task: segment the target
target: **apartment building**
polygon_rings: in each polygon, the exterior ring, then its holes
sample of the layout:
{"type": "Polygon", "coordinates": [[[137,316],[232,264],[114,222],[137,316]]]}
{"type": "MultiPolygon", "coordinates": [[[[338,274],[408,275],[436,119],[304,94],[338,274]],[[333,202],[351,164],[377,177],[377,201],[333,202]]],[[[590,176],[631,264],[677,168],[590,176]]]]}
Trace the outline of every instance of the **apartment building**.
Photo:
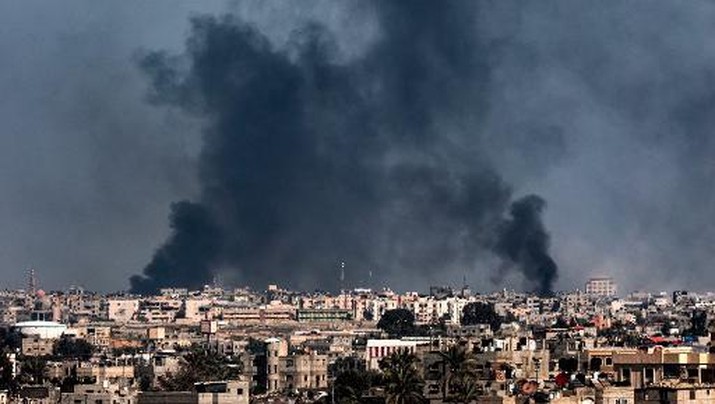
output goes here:
{"type": "Polygon", "coordinates": [[[25,337],[22,339],[21,348],[22,354],[26,356],[33,356],[37,357],[46,356],[52,355],[55,341],[55,339],[42,338],[36,334],[31,336],[25,337]]]}
{"type": "Polygon", "coordinates": [[[597,277],[595,278],[591,278],[586,282],[585,287],[585,293],[592,296],[605,297],[614,297],[617,293],[617,286],[615,282],[612,278],[608,277],[597,277]]]}
{"type": "Polygon", "coordinates": [[[287,390],[326,389],[328,386],[327,374],[328,368],[328,355],[313,352],[290,354],[284,357],[280,357],[278,362],[279,382],[278,384],[279,390],[287,390]]]}
{"type": "Polygon", "coordinates": [[[673,382],[696,384],[715,384],[715,355],[696,351],[691,347],[665,347],[656,346],[649,349],[625,350],[614,353],[612,360],[614,373],[618,381],[628,383],[636,389],[641,389],[662,383],[673,382]]]}
{"type": "Polygon", "coordinates": [[[109,320],[119,323],[125,323],[130,321],[135,318],[139,309],[139,299],[107,299],[107,316],[109,320]]]}

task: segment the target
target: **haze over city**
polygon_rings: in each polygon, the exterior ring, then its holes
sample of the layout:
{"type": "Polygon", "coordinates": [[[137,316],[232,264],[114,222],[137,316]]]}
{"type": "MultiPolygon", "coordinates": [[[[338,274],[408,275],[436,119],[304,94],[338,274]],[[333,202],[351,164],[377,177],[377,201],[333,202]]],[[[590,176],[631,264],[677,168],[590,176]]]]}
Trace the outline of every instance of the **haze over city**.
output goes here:
{"type": "Polygon", "coordinates": [[[0,207],[0,274],[6,287],[23,286],[27,268],[36,267],[45,289],[79,285],[95,290],[153,292],[164,286],[199,287],[219,274],[228,284],[264,287],[271,282],[302,290],[339,288],[342,262],[348,286],[392,287],[398,290],[426,290],[431,284],[470,284],[474,290],[516,289],[541,293],[578,287],[591,276],[613,276],[623,290],[682,288],[704,290],[715,287],[715,251],[712,124],[715,68],[715,4],[706,2],[456,1],[437,7],[437,2],[264,1],[148,2],[8,2],[0,4],[0,90],[0,180],[4,197],[0,207]]]}

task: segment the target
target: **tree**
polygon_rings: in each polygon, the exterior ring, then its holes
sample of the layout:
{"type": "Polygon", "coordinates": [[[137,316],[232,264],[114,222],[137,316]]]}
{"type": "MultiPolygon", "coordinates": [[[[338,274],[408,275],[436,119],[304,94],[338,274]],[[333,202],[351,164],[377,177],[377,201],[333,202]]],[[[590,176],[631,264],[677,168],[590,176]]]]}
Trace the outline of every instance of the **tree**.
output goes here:
{"type": "Polygon", "coordinates": [[[22,335],[19,330],[11,328],[0,328],[0,350],[8,352],[13,352],[17,351],[21,349],[22,341],[22,335]]]}
{"type": "Polygon", "coordinates": [[[424,382],[417,369],[416,364],[418,360],[415,355],[403,350],[396,352],[389,356],[382,359],[379,365],[384,374],[384,379],[387,404],[414,404],[426,402],[423,393],[424,382]]]}
{"type": "Polygon", "coordinates": [[[399,337],[414,334],[415,330],[415,324],[414,326],[415,319],[413,313],[409,310],[403,309],[386,310],[377,325],[377,327],[393,337],[399,337]]]}
{"type": "Polygon", "coordinates": [[[457,390],[470,379],[475,378],[476,359],[468,352],[466,348],[460,345],[453,345],[447,351],[443,351],[439,353],[444,364],[443,387],[443,399],[449,398],[452,392],[457,390]]]}
{"type": "Polygon", "coordinates": [[[195,383],[214,380],[228,380],[235,379],[240,372],[238,364],[232,362],[225,356],[201,347],[194,346],[187,354],[183,356],[181,364],[178,371],[159,378],[159,384],[163,390],[170,391],[186,391],[193,390],[195,383]]]}
{"type": "Polygon", "coordinates": [[[364,397],[372,386],[376,385],[380,377],[373,372],[364,370],[354,370],[350,369],[338,374],[334,381],[334,386],[335,402],[342,404],[358,404],[362,402],[364,397]]]}
{"type": "Polygon", "coordinates": [[[709,334],[708,329],[708,325],[707,312],[702,310],[694,310],[691,315],[691,328],[688,330],[689,334],[696,336],[706,336],[709,334]]]}
{"type": "Polygon", "coordinates": [[[94,354],[94,346],[88,342],[86,340],[67,336],[62,336],[55,344],[53,351],[55,355],[59,356],[65,359],[87,360],[94,354]]]}
{"type": "Polygon", "coordinates": [[[490,328],[494,331],[498,330],[503,322],[503,318],[497,314],[494,309],[493,305],[480,302],[471,302],[464,306],[462,313],[462,319],[461,321],[462,325],[466,325],[489,324],[490,328]]]}
{"type": "Polygon", "coordinates": [[[41,384],[44,382],[47,368],[47,364],[45,360],[35,357],[29,357],[22,361],[20,369],[21,370],[19,378],[22,383],[33,384],[41,384]]]}
{"type": "Polygon", "coordinates": [[[477,382],[475,378],[471,377],[466,377],[458,381],[456,388],[456,393],[454,396],[454,402],[459,403],[469,403],[477,400],[479,396],[482,392],[482,388],[477,382]]]}
{"type": "Polygon", "coordinates": [[[140,364],[135,366],[134,370],[136,379],[140,390],[143,391],[148,391],[153,389],[155,375],[152,366],[147,364],[140,364]]]}
{"type": "Polygon", "coordinates": [[[17,388],[17,384],[13,376],[13,366],[7,354],[3,353],[0,353],[0,389],[5,390],[13,391],[17,388]]]}

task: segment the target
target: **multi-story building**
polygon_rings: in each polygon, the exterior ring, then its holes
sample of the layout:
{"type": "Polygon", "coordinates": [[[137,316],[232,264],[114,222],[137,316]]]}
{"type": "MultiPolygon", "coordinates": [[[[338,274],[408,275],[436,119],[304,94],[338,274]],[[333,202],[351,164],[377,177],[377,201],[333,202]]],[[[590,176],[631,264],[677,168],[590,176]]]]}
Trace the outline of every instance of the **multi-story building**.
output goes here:
{"type": "Polygon", "coordinates": [[[615,282],[612,278],[608,277],[596,277],[588,280],[585,285],[585,293],[589,295],[603,297],[614,297],[617,293],[617,286],[615,282]]]}
{"type": "Polygon", "coordinates": [[[618,381],[629,384],[635,388],[643,388],[667,382],[673,382],[697,384],[715,384],[715,354],[698,352],[691,347],[677,347],[667,348],[656,346],[646,350],[640,349],[628,349],[616,352],[612,355],[613,370],[618,381]]]}
{"type": "Polygon", "coordinates": [[[26,356],[47,356],[52,355],[55,339],[50,339],[42,338],[36,335],[28,336],[22,339],[22,354],[26,356]]]}
{"type": "Polygon", "coordinates": [[[61,393],[61,404],[66,404],[91,403],[131,404],[135,402],[136,392],[131,391],[127,388],[121,388],[117,385],[101,384],[75,384],[72,392],[65,392],[61,393]]]}
{"type": "Polygon", "coordinates": [[[301,390],[324,389],[328,387],[327,375],[328,363],[328,356],[313,351],[305,353],[298,353],[279,358],[278,373],[279,371],[279,390],[301,390]]]}
{"type": "Polygon", "coordinates": [[[279,372],[280,358],[288,355],[288,343],[286,340],[277,338],[270,338],[265,341],[266,345],[266,365],[267,371],[268,391],[279,391],[282,387],[280,384],[281,378],[279,372]]]}
{"type": "Polygon", "coordinates": [[[701,385],[683,384],[674,385],[652,386],[646,388],[636,389],[634,393],[634,404],[659,404],[663,403],[674,404],[684,403],[693,404],[715,404],[715,390],[712,385],[705,386],[701,385]]]}
{"type": "Polygon", "coordinates": [[[155,391],[141,392],[137,396],[136,404],[205,404],[209,403],[214,404],[249,404],[250,401],[249,382],[245,380],[233,380],[229,381],[203,382],[195,384],[195,391],[183,391],[177,392],[155,391]]]}
{"type": "Polygon", "coordinates": [[[299,322],[332,323],[337,322],[348,321],[352,319],[351,311],[343,309],[298,309],[296,312],[296,320],[299,322]]]}
{"type": "Polygon", "coordinates": [[[108,319],[120,323],[126,323],[133,319],[136,315],[139,309],[139,299],[123,299],[115,298],[107,300],[108,312],[108,319]]]}
{"type": "Polygon", "coordinates": [[[365,360],[367,365],[367,369],[371,370],[375,370],[379,369],[379,362],[385,357],[389,356],[394,353],[400,351],[406,351],[410,353],[416,354],[419,345],[429,345],[429,341],[406,340],[394,339],[368,339],[365,352],[365,360]]]}

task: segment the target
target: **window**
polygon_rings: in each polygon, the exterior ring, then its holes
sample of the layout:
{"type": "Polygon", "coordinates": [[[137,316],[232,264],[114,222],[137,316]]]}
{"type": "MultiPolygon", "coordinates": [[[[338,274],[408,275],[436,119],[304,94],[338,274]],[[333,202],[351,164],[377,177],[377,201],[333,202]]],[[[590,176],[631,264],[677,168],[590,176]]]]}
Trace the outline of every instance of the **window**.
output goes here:
{"type": "Polygon", "coordinates": [[[653,368],[646,368],[644,371],[644,379],[645,383],[653,383],[654,381],[655,373],[653,368]]]}
{"type": "Polygon", "coordinates": [[[690,390],[689,393],[689,399],[691,400],[695,400],[696,398],[696,391],[694,390],[690,390]]]}
{"type": "Polygon", "coordinates": [[[243,395],[244,390],[242,388],[238,388],[237,391],[237,395],[243,395]]]}

